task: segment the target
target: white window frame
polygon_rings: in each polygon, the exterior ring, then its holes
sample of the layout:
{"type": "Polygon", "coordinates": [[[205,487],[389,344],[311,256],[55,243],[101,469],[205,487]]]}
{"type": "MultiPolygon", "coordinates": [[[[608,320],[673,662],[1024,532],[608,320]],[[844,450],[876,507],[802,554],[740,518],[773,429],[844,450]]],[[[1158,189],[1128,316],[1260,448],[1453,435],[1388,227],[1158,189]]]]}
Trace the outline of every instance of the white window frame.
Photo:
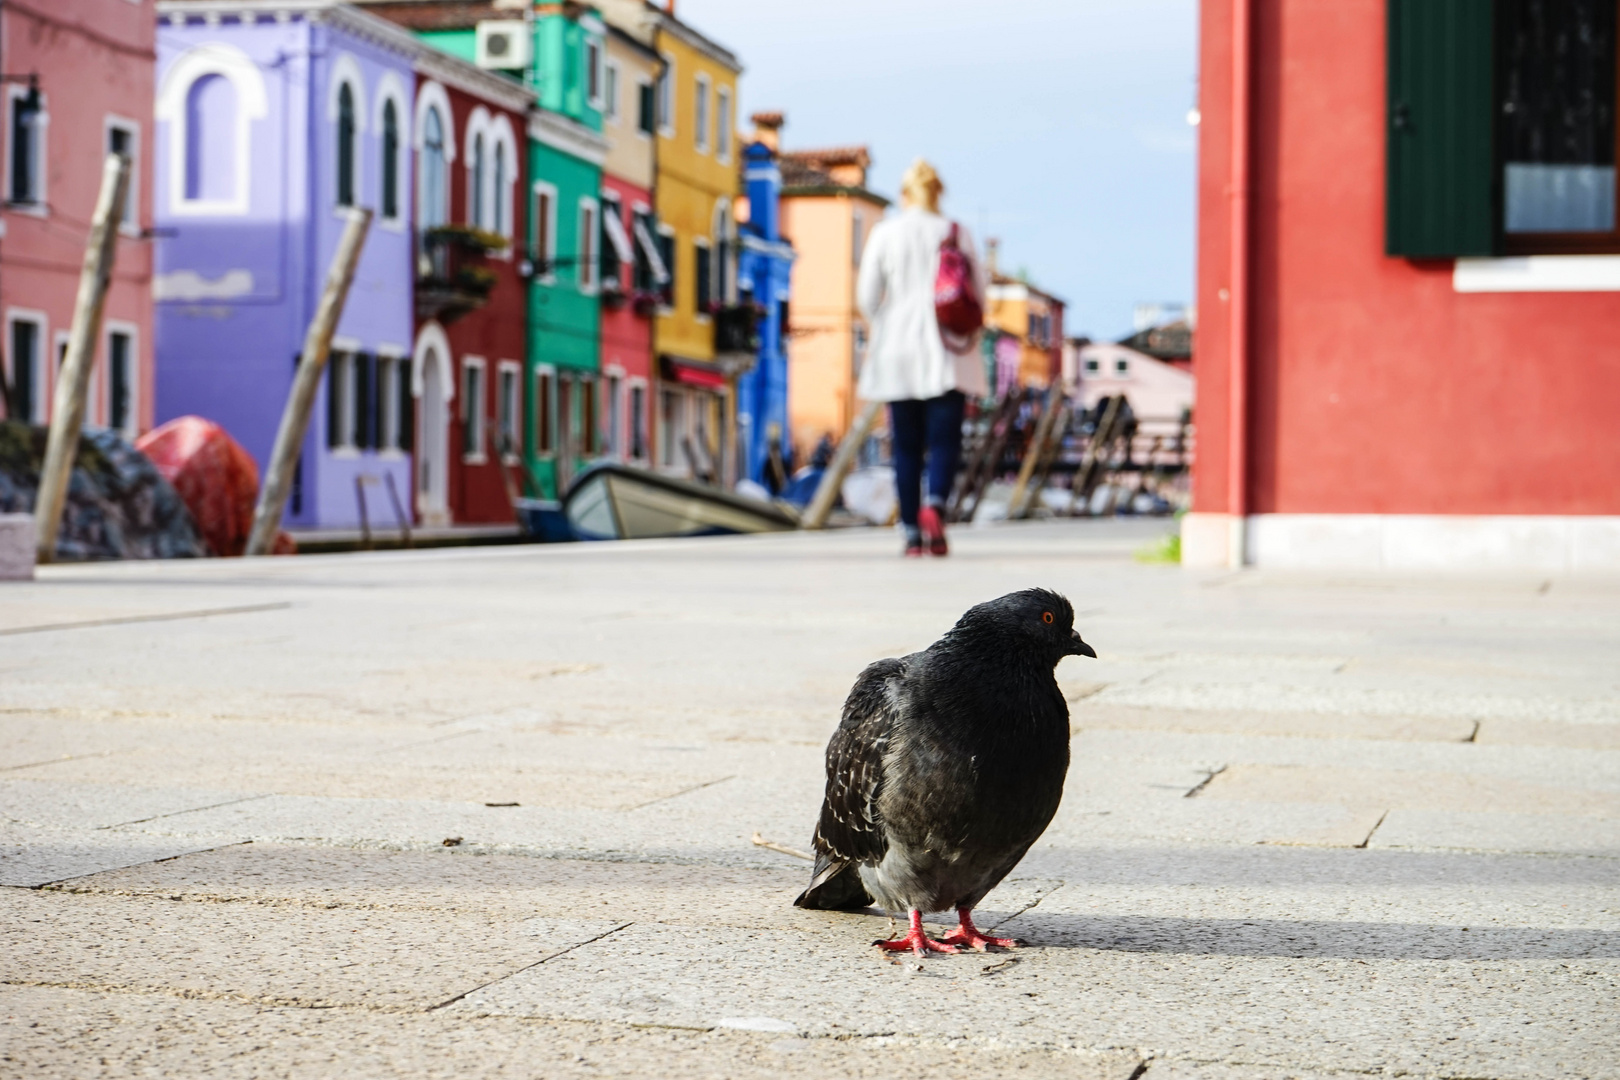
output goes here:
{"type": "Polygon", "coordinates": [[[100,399],[105,403],[102,418],[106,427],[112,427],[112,339],[115,334],[122,334],[129,339],[129,360],[128,413],[125,426],[114,429],[131,441],[138,435],[140,428],[140,341],[138,324],[122,320],[106,320],[103,331],[104,369],[102,380],[92,379],[92,386],[103,380],[106,384],[100,399]]]}
{"type": "Polygon", "coordinates": [[[657,308],[660,314],[673,314],[678,297],[677,293],[679,274],[679,240],[677,231],[672,224],[655,220],[657,237],[667,237],[671,239],[671,256],[667,261],[665,269],[669,276],[668,289],[670,303],[666,305],[662,301],[663,290],[659,289],[660,302],[657,308]]]}
{"type": "Polygon", "coordinates": [[[489,230],[493,208],[491,197],[493,187],[491,168],[493,159],[490,116],[482,105],[473,107],[467,122],[464,153],[465,191],[464,222],[477,228],[489,230]],[[483,155],[483,176],[478,175],[478,152],[481,147],[483,155]]]}
{"type": "Polygon", "coordinates": [[[534,415],[533,419],[535,455],[540,460],[552,459],[557,455],[558,435],[556,409],[558,372],[555,365],[547,363],[536,364],[533,371],[534,389],[534,415]],[[545,429],[549,436],[549,447],[540,439],[542,411],[545,417],[545,429]],[[547,380],[550,393],[542,393],[542,379],[547,380]]]}
{"type": "Polygon", "coordinates": [[[600,283],[599,249],[600,243],[601,217],[600,200],[592,196],[580,196],[578,204],[577,220],[578,234],[576,245],[576,280],[580,292],[589,295],[594,295],[599,291],[600,283]]]}
{"type": "Polygon", "coordinates": [[[699,277],[696,271],[697,258],[696,252],[699,248],[709,251],[708,282],[708,298],[711,303],[720,299],[715,290],[716,261],[715,256],[715,246],[710,237],[696,236],[691,239],[694,251],[693,309],[695,320],[706,324],[712,322],[710,314],[702,309],[700,302],[699,277]]]}
{"type": "Polygon", "coordinates": [[[558,193],[556,185],[546,181],[536,180],[531,184],[531,196],[530,227],[533,231],[536,242],[534,254],[542,269],[535,279],[543,284],[554,284],[556,280],[555,258],[557,249],[558,193]],[[547,198],[544,215],[540,213],[539,198],[543,193],[547,198]],[[540,229],[543,217],[545,229],[540,229]],[[538,242],[543,239],[544,245],[538,242]]]}
{"type": "Polygon", "coordinates": [[[452,192],[451,171],[457,159],[455,120],[447,94],[442,84],[431,80],[420,84],[416,97],[411,144],[415,155],[416,168],[412,171],[417,227],[421,231],[428,217],[422,202],[428,195],[429,186],[422,181],[427,159],[424,150],[425,123],[430,110],[437,110],[443,130],[444,166],[443,189],[444,195],[443,220],[447,225],[452,219],[452,192]]]}
{"type": "Polygon", "coordinates": [[[626,377],[624,390],[625,396],[625,432],[627,436],[626,461],[649,463],[654,450],[651,437],[652,426],[649,422],[652,418],[649,409],[653,403],[649,381],[645,376],[626,377]],[[645,437],[642,443],[643,456],[635,457],[636,432],[632,426],[635,416],[631,406],[637,389],[642,393],[642,433],[645,437]]]}
{"type": "Polygon", "coordinates": [[[615,126],[621,126],[623,109],[622,104],[623,72],[622,64],[609,58],[603,65],[602,96],[602,111],[605,120],[615,126]]]}
{"type": "Polygon", "coordinates": [[[733,96],[730,87],[722,85],[715,89],[715,143],[717,160],[723,164],[730,164],[732,159],[732,145],[734,140],[733,125],[733,96]]]}
{"type": "Polygon", "coordinates": [[[509,260],[512,256],[512,241],[515,235],[515,210],[513,193],[521,170],[518,146],[510,121],[503,113],[490,118],[486,131],[490,157],[487,171],[489,187],[487,202],[491,213],[499,219],[500,228],[493,227],[495,223],[491,222],[491,230],[509,241],[502,251],[494,253],[495,257],[509,260]],[[497,184],[494,166],[497,147],[505,153],[506,173],[502,183],[497,184]]]}
{"type": "Polygon", "coordinates": [[[170,212],[178,216],[229,216],[245,214],[249,210],[252,185],[252,123],[267,116],[267,97],[263,75],[252,59],[240,49],[224,43],[212,42],[192,48],[172,62],[160,83],[155,112],[156,121],[168,123],[169,190],[167,194],[170,212]],[[231,81],[236,97],[233,191],[229,199],[191,199],[186,196],[187,101],[196,80],[208,75],[219,75],[231,81]]]}
{"type": "Polygon", "coordinates": [[[1131,366],[1129,358],[1124,356],[1116,356],[1113,362],[1111,375],[1116,378],[1129,378],[1131,366]]]}
{"type": "Polygon", "coordinates": [[[17,359],[10,351],[14,340],[13,323],[26,322],[35,326],[36,354],[27,360],[32,366],[34,398],[32,414],[22,419],[35,425],[48,421],[50,396],[55,387],[48,359],[51,346],[46,313],[38,310],[19,308],[8,308],[6,312],[4,347],[9,379],[14,387],[17,359]]]}
{"type": "MultiPolygon", "coordinates": [[[[362,351],[362,344],[356,339],[334,339],[330,346],[328,364],[333,370],[341,363],[345,370],[341,378],[326,378],[326,387],[329,394],[334,384],[342,385],[343,399],[336,412],[339,428],[335,441],[329,431],[327,441],[328,451],[333,457],[352,458],[359,456],[354,421],[355,393],[359,366],[354,362],[362,351]]],[[[329,401],[325,412],[329,418],[334,411],[329,401]]]]}
{"type": "Polygon", "coordinates": [[[411,192],[413,132],[410,127],[412,118],[405,89],[395,72],[387,71],[379,80],[374,109],[375,141],[378,165],[376,200],[377,223],[393,231],[404,232],[407,216],[405,212],[411,192]],[[395,193],[396,214],[385,217],[382,183],[384,177],[383,158],[386,107],[390,102],[394,105],[398,140],[396,148],[395,178],[398,189],[395,193]]]}
{"type": "Polygon", "coordinates": [[[712,82],[706,74],[698,73],[694,80],[694,146],[698,153],[709,154],[713,118],[711,110],[711,96],[712,82]]]}
{"type": "Polygon", "coordinates": [[[104,153],[110,153],[111,134],[115,129],[124,132],[128,137],[130,149],[129,159],[130,163],[123,216],[119,228],[122,235],[136,238],[141,234],[140,217],[140,178],[142,169],[141,150],[141,129],[139,121],[130,117],[109,113],[104,116],[103,127],[103,143],[104,153]]]}
{"type": "Polygon", "coordinates": [[[605,54],[605,43],[602,37],[594,34],[587,34],[585,40],[586,62],[586,88],[587,106],[600,111],[604,102],[605,74],[604,70],[605,54]],[[594,93],[591,91],[594,83],[594,93]]]}
{"type": "Polygon", "coordinates": [[[497,362],[496,403],[495,421],[498,436],[509,437],[512,452],[501,454],[503,464],[516,464],[520,459],[523,446],[523,366],[519,360],[501,360],[497,362]],[[501,415],[501,407],[503,403],[503,391],[507,378],[511,380],[512,393],[511,402],[511,427],[508,431],[501,415]]]}
{"type": "Polygon", "coordinates": [[[621,461],[627,460],[623,438],[626,428],[624,421],[624,385],[626,381],[626,371],[620,363],[603,365],[599,387],[599,394],[606,413],[607,425],[603,435],[603,445],[600,449],[601,456],[621,461]]]}
{"type": "Polygon", "coordinates": [[[42,218],[48,216],[49,206],[47,155],[49,151],[49,111],[46,93],[39,91],[40,106],[35,125],[37,143],[33,147],[34,174],[32,181],[34,200],[26,203],[11,201],[10,181],[11,177],[11,162],[15,147],[16,134],[12,127],[15,101],[28,95],[29,87],[13,84],[7,87],[3,123],[6,134],[5,145],[5,207],[9,212],[22,213],[42,218]]]}
{"type": "Polygon", "coordinates": [[[352,54],[340,51],[331,64],[327,106],[328,131],[334,155],[331,162],[332,195],[334,212],[345,217],[351,209],[365,205],[364,143],[368,130],[368,114],[364,78],[358,62],[352,54]],[[340,92],[343,85],[348,85],[354,100],[355,128],[351,150],[353,165],[352,183],[354,198],[353,208],[338,203],[338,169],[340,160],[337,142],[340,92]]]}
{"type": "Polygon", "coordinates": [[[654,95],[657,114],[657,131],[666,138],[673,138],[676,133],[676,108],[677,104],[676,81],[677,68],[675,58],[668,54],[660,54],[665,66],[656,83],[654,95]]]}
{"type": "Polygon", "coordinates": [[[461,400],[462,440],[462,462],[468,465],[482,465],[488,462],[486,424],[488,419],[484,412],[487,390],[488,366],[484,357],[472,355],[463,355],[461,363],[461,384],[458,389],[461,400]],[[475,370],[479,373],[479,393],[473,394],[469,386],[470,372],[475,370]],[[472,451],[467,450],[469,424],[472,430],[472,451]]]}
{"type": "Polygon", "coordinates": [[[637,89],[636,98],[636,117],[632,126],[637,137],[649,141],[653,139],[659,129],[657,114],[658,107],[658,84],[656,79],[651,80],[643,78],[637,78],[634,83],[637,89]],[[643,130],[640,121],[640,95],[642,87],[651,87],[653,91],[654,115],[653,131],[643,130]]]}
{"type": "Polygon", "coordinates": [[[401,375],[404,365],[409,362],[410,352],[406,347],[394,345],[379,345],[375,351],[377,370],[377,378],[374,390],[382,404],[382,430],[376,434],[379,445],[375,449],[379,456],[403,460],[408,454],[399,447],[399,437],[403,429],[401,408],[401,375]]]}

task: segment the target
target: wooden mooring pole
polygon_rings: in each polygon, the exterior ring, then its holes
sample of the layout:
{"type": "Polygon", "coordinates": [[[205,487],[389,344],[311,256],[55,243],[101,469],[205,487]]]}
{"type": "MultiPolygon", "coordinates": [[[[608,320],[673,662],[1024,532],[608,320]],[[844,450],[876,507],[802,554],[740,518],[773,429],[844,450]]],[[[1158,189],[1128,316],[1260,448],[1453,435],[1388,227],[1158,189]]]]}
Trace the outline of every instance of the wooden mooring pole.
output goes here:
{"type": "Polygon", "coordinates": [[[283,415],[260,494],[245,555],[268,555],[278,532],[321,377],[325,369],[333,336],[346,300],[372,216],[370,208],[353,210],[333,258],[316,312],[308,328],[294,382],[283,415]]]}
{"type": "Polygon", "coordinates": [[[65,358],[56,385],[46,450],[34,511],[37,534],[36,562],[52,563],[70,478],[82,430],[86,402],[115,255],[119,224],[122,218],[130,164],[124,155],[109,154],[105,160],[101,184],[91,224],[65,358]]]}
{"type": "Polygon", "coordinates": [[[815,494],[801,517],[801,527],[807,529],[823,529],[841,489],[842,482],[851,470],[861,446],[870,435],[884,402],[869,402],[841,441],[818,486],[815,494]]]}

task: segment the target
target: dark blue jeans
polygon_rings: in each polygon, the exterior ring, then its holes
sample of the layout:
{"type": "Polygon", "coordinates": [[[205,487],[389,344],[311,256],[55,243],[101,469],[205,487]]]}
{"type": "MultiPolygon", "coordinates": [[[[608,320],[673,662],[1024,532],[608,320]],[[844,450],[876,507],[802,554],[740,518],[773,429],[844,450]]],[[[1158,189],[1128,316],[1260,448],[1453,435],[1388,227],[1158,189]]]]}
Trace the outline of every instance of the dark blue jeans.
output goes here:
{"type": "Polygon", "coordinates": [[[953,486],[961,449],[961,431],[965,401],[962,392],[952,390],[939,397],[926,400],[904,400],[891,403],[890,429],[901,521],[908,528],[916,528],[922,499],[923,459],[927,456],[927,503],[942,507],[947,503],[953,486]]]}

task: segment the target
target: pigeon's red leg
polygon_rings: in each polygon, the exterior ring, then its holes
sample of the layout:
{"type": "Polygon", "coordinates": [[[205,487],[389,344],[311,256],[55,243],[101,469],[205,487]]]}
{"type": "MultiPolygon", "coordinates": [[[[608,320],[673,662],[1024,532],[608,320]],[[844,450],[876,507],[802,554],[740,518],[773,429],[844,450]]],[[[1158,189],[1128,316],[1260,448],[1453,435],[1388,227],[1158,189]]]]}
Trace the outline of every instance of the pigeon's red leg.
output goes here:
{"type": "Polygon", "coordinates": [[[909,912],[910,931],[904,936],[898,939],[874,941],[874,945],[886,951],[903,951],[910,949],[920,957],[928,952],[955,953],[959,951],[955,946],[928,938],[923,930],[921,912],[914,909],[909,912]]]}
{"type": "Polygon", "coordinates": [[[972,921],[970,909],[964,907],[958,909],[960,924],[959,928],[943,938],[941,942],[957,946],[966,946],[981,952],[987,951],[988,946],[996,946],[1009,949],[1018,947],[1015,939],[986,936],[977,929],[972,921]]]}

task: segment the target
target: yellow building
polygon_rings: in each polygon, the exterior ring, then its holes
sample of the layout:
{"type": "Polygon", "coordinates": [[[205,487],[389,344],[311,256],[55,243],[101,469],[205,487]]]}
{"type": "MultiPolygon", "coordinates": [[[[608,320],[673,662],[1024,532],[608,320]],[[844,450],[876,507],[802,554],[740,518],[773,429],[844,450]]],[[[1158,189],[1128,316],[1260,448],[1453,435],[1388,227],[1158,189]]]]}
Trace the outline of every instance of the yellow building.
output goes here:
{"type": "Polygon", "coordinates": [[[606,20],[659,53],[664,66],[652,91],[657,125],[655,206],[663,259],[670,276],[653,330],[657,367],[655,462],[660,468],[728,484],[735,475],[735,379],[753,360],[753,351],[728,335],[728,312],[735,299],[736,231],[733,202],[739,192],[735,106],[741,63],[734,54],[676,18],[672,12],[642,0],[596,0],[606,20]]]}
{"type": "Polygon", "coordinates": [[[866,344],[866,328],[855,303],[857,272],[867,236],[886,211],[889,201],[865,188],[870,156],[865,146],[786,152],[779,157],[782,171],[781,230],[797,252],[792,273],[791,351],[789,365],[789,423],[798,458],[802,462],[824,435],[838,441],[851,425],[856,410],[855,387],[866,344]]]}
{"type": "MultiPolygon", "coordinates": [[[[991,241],[987,256],[990,281],[987,292],[985,323],[1019,340],[1019,352],[1016,385],[1044,388],[1061,375],[1065,301],[1020,278],[1011,277],[998,272],[995,267],[995,241],[991,241]]],[[[999,383],[993,374],[989,382],[994,389],[999,383]]]]}

